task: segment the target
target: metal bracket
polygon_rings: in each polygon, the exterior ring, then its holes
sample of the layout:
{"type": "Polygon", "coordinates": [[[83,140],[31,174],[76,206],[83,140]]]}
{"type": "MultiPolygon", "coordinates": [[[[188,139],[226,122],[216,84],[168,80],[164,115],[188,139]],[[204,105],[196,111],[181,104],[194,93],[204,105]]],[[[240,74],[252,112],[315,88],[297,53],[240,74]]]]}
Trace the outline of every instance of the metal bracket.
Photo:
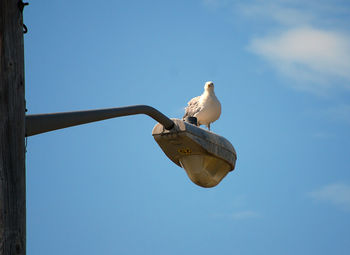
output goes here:
{"type": "MultiPolygon", "coordinates": [[[[23,11],[25,6],[29,5],[29,3],[28,2],[24,2],[21,0],[19,0],[18,3],[18,7],[20,10],[20,11],[22,14],[23,16],[23,11]]],[[[23,32],[25,35],[28,31],[27,27],[23,22],[23,32]]]]}
{"type": "Polygon", "coordinates": [[[25,135],[26,137],[51,131],[55,130],[88,123],[113,118],[132,115],[141,114],[145,114],[149,116],[157,121],[163,125],[165,129],[169,130],[174,127],[174,122],[156,109],[150,106],[144,105],[133,105],[135,106],[130,106],[114,108],[93,110],[70,112],[43,114],[27,115],[25,119],[25,135]]]}
{"type": "Polygon", "coordinates": [[[24,8],[24,7],[30,4],[28,2],[24,2],[21,0],[19,0],[18,3],[18,7],[22,13],[24,8]]]}

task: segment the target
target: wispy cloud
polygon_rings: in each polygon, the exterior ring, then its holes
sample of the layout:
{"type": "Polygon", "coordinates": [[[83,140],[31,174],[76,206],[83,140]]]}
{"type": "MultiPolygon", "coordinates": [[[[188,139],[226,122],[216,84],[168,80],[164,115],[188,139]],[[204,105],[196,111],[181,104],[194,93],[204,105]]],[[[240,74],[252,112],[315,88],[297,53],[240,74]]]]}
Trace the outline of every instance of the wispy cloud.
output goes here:
{"type": "Polygon", "coordinates": [[[209,8],[225,10],[232,9],[236,23],[244,24],[246,31],[250,37],[247,49],[269,63],[275,72],[286,78],[285,83],[295,88],[325,95],[333,88],[343,88],[350,89],[350,33],[348,27],[350,20],[350,4],[343,0],[311,0],[307,1],[301,0],[252,0],[248,1],[218,0],[202,0],[203,4],[209,8]]]}
{"type": "Polygon", "coordinates": [[[291,1],[287,0],[268,0],[264,1],[254,0],[243,4],[234,5],[237,14],[251,24],[259,24],[259,30],[254,30],[255,26],[251,26],[252,36],[248,49],[268,61],[276,71],[289,79],[288,83],[296,88],[318,93],[325,93],[331,88],[342,86],[350,89],[350,34],[347,29],[350,21],[350,5],[340,0],[329,1],[321,0],[302,1],[298,0],[291,1]]]}
{"type": "Polygon", "coordinates": [[[335,184],[330,184],[313,191],[308,194],[309,197],[316,201],[329,203],[337,206],[348,211],[350,211],[350,186],[342,183],[333,183],[335,184]]]}
{"type": "Polygon", "coordinates": [[[339,79],[345,81],[349,89],[350,87],[350,37],[346,35],[337,32],[318,29],[310,27],[300,28],[290,29],[273,36],[267,36],[253,39],[250,45],[250,49],[255,53],[267,59],[274,67],[285,75],[300,81],[301,80],[306,82],[317,83],[317,87],[301,87],[309,90],[313,90],[321,87],[326,88],[338,83],[331,83],[339,79]]]}

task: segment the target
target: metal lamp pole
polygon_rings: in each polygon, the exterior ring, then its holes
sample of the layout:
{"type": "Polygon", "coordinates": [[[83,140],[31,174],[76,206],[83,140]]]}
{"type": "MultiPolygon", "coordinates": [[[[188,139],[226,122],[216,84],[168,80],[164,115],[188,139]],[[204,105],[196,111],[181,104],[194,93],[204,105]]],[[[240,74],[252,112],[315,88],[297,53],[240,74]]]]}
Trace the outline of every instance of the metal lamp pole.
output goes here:
{"type": "Polygon", "coordinates": [[[144,105],[133,105],[135,106],[130,106],[113,108],[83,111],[67,112],[57,113],[28,115],[26,115],[25,135],[30,136],[47,132],[55,130],[69,127],[103,120],[113,118],[132,115],[141,114],[146,114],[160,123],[168,130],[172,129],[175,123],[166,116],[154,108],[150,106],[144,105]]]}

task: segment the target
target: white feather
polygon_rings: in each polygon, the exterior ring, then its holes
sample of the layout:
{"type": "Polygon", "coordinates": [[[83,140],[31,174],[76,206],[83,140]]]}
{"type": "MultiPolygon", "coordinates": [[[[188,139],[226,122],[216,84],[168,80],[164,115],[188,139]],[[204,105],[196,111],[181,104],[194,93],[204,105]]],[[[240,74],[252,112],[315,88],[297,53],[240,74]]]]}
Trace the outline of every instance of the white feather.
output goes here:
{"type": "Polygon", "coordinates": [[[204,87],[204,91],[202,95],[191,99],[188,103],[188,105],[185,110],[184,118],[187,117],[196,117],[198,125],[206,125],[210,131],[210,124],[220,118],[221,112],[221,105],[215,94],[214,90],[214,86],[213,82],[206,82],[204,87]]]}

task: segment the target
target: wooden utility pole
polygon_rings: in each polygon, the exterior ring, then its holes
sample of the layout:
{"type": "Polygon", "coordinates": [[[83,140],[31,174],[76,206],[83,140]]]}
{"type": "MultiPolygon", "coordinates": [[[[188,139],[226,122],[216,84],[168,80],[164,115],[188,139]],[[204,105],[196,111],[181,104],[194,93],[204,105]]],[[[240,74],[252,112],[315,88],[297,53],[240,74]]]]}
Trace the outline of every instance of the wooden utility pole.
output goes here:
{"type": "Polygon", "coordinates": [[[25,155],[25,107],[24,60],[23,27],[23,22],[22,11],[24,6],[22,0],[0,0],[0,255],[24,255],[26,252],[26,215],[25,155]]]}

